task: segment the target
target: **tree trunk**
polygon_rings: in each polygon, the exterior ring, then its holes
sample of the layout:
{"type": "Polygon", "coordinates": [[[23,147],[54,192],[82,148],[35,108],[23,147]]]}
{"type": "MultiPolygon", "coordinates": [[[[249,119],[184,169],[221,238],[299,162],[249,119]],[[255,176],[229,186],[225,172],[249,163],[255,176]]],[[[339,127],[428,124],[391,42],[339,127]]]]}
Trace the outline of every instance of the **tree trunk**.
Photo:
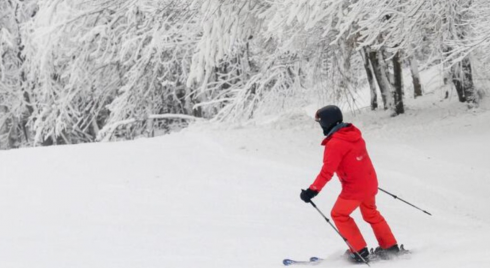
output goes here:
{"type": "MultiPolygon", "coordinates": [[[[9,132],[7,120],[2,124],[0,124],[0,150],[3,149],[10,149],[9,140],[8,134],[9,132]]],[[[0,105],[0,115],[8,113],[8,109],[6,106],[2,105],[0,105]]]]}
{"type": "Polygon", "coordinates": [[[395,79],[394,74],[390,69],[387,61],[386,60],[388,57],[389,59],[389,54],[385,51],[387,50],[382,49],[378,55],[378,59],[379,57],[380,64],[386,75],[387,80],[391,87],[389,88],[393,89],[395,86],[395,79]]]}
{"type": "Polygon", "coordinates": [[[371,110],[374,110],[378,108],[376,86],[373,75],[372,68],[371,70],[368,48],[364,48],[363,50],[364,54],[364,67],[366,71],[367,78],[369,83],[371,95],[371,103],[370,101],[371,106],[371,110]]]}
{"type": "Polygon", "coordinates": [[[467,57],[460,62],[456,64],[452,67],[452,80],[458,94],[459,101],[462,102],[475,103],[477,102],[473,80],[472,73],[472,69],[470,59],[467,57]]]}
{"type": "Polygon", "coordinates": [[[414,99],[423,95],[421,81],[419,72],[418,67],[417,61],[414,56],[412,56],[409,58],[409,62],[411,71],[412,81],[414,89],[414,99]]]}
{"type": "Polygon", "coordinates": [[[391,85],[386,74],[385,70],[382,65],[380,61],[380,57],[379,52],[375,51],[369,51],[369,58],[371,62],[376,80],[380,89],[383,102],[385,111],[393,106],[393,103],[391,85]]]}
{"type": "Polygon", "coordinates": [[[402,114],[404,113],[403,94],[403,81],[402,70],[400,60],[400,52],[398,52],[394,55],[393,60],[394,78],[395,92],[394,96],[395,104],[395,111],[397,115],[402,114]]]}
{"type": "Polygon", "coordinates": [[[18,129],[19,124],[15,118],[12,118],[11,121],[11,126],[9,138],[9,148],[19,148],[21,144],[21,137],[19,134],[19,127],[18,129]]]}
{"type": "MultiPolygon", "coordinates": [[[[471,61],[467,55],[462,61],[458,62],[452,66],[452,81],[456,88],[460,102],[466,102],[472,104],[478,102],[473,81],[472,72],[471,61]]],[[[473,4],[473,0],[468,0],[466,1],[459,1],[454,18],[455,22],[455,27],[454,38],[458,40],[465,40],[469,29],[470,25],[466,22],[468,18],[468,12],[473,4]]],[[[452,49],[451,47],[447,48],[451,51],[452,49]]]]}

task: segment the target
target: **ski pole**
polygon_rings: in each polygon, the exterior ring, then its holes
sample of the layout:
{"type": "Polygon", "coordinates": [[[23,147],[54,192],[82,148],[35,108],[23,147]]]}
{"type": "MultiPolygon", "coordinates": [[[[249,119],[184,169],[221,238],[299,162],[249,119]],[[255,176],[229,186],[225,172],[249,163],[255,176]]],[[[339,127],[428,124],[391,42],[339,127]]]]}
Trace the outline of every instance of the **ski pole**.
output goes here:
{"type": "Polygon", "coordinates": [[[418,207],[402,199],[397,197],[397,196],[390,193],[380,188],[377,188],[381,191],[407,204],[431,216],[432,216],[432,214],[422,209],[421,209],[418,207]]]}
{"type": "MultiPolygon", "coordinates": [[[[314,202],[310,200],[310,202],[309,202],[321,215],[328,223],[338,234],[344,241],[350,249],[354,250],[354,249],[349,242],[338,230],[324,214],[319,210],[314,202]]],[[[354,255],[355,253],[364,263],[370,267],[369,263],[356,251],[354,251],[354,255]]]]}

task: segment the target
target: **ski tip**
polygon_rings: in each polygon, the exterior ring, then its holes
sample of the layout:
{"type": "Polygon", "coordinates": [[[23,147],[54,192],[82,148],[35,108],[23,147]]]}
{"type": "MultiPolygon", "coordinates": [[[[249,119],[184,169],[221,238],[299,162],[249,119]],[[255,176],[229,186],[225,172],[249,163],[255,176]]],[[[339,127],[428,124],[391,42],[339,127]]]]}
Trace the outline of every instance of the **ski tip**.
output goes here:
{"type": "Polygon", "coordinates": [[[301,261],[289,259],[284,259],[283,262],[284,265],[287,266],[295,264],[307,265],[310,264],[317,264],[321,261],[323,260],[323,259],[316,257],[311,257],[310,259],[305,261],[301,261]]]}
{"type": "Polygon", "coordinates": [[[316,257],[311,257],[310,260],[310,262],[316,262],[322,260],[320,258],[316,257]]]}

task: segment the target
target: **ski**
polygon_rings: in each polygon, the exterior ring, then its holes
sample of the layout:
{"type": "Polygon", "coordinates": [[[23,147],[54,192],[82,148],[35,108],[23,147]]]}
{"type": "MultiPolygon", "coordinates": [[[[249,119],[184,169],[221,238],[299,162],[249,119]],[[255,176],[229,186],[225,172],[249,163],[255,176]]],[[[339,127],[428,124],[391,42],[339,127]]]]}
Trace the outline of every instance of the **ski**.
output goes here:
{"type": "Polygon", "coordinates": [[[284,258],[283,263],[285,266],[294,265],[312,265],[317,264],[323,260],[323,259],[316,257],[312,257],[308,260],[306,261],[295,260],[289,259],[285,259],[284,258]]]}
{"type": "MultiPolygon", "coordinates": [[[[380,254],[375,251],[375,249],[371,248],[370,253],[367,259],[368,263],[396,259],[404,255],[412,253],[410,251],[405,249],[403,245],[400,246],[400,251],[394,254],[384,255],[386,254],[380,254]]],[[[282,263],[286,266],[295,265],[316,265],[324,261],[324,259],[316,257],[312,257],[308,260],[302,260],[284,259],[282,263]]],[[[348,261],[353,261],[349,258],[347,258],[348,261]]]]}

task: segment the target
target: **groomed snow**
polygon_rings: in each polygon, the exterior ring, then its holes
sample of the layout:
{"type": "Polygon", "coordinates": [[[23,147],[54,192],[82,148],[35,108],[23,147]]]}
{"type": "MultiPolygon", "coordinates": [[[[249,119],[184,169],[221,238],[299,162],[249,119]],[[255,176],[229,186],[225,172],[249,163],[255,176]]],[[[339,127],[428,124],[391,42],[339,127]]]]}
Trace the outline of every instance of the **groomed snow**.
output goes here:
{"type": "MultiPolygon", "coordinates": [[[[177,133],[156,138],[122,142],[0,151],[0,267],[17,268],[159,268],[282,267],[282,258],[306,259],[312,256],[328,258],[318,267],[353,267],[339,257],[347,249],[338,236],[313,208],[299,199],[300,189],[309,186],[321,167],[323,148],[319,144],[322,138],[322,132],[303,108],[270,120],[240,128],[225,128],[201,123],[177,133]]],[[[408,97],[407,114],[393,118],[383,111],[346,114],[346,121],[352,122],[362,130],[378,174],[381,187],[434,214],[429,216],[383,193],[378,193],[378,207],[390,224],[398,240],[414,253],[409,256],[390,262],[373,262],[372,267],[409,267],[490,267],[488,244],[490,240],[490,110],[490,102],[484,101],[479,108],[470,110],[454,98],[445,101],[438,93],[430,93],[415,101],[408,97]]],[[[335,177],[314,201],[327,216],[341,188],[335,177]]],[[[371,230],[356,211],[355,217],[370,247],[377,246],[371,230]]]]}

